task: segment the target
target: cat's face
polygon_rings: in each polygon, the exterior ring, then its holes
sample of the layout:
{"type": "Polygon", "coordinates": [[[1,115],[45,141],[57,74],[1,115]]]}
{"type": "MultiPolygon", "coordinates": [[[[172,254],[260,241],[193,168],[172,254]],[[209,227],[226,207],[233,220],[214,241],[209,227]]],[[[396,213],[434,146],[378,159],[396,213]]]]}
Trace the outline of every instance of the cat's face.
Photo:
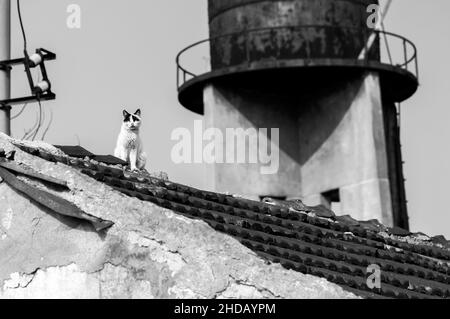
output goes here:
{"type": "Polygon", "coordinates": [[[123,124],[127,129],[131,131],[138,131],[141,125],[141,110],[139,109],[133,114],[131,114],[125,110],[123,112],[123,118],[124,116],[123,124]]]}

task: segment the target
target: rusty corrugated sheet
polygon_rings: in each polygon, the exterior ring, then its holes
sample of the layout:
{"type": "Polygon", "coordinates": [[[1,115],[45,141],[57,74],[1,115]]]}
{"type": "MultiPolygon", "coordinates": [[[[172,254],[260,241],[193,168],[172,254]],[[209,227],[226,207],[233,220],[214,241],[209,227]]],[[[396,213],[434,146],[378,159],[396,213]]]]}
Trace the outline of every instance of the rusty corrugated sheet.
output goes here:
{"type": "Polygon", "coordinates": [[[84,148],[80,146],[70,146],[54,145],[55,147],[59,149],[66,154],[73,157],[81,158],[93,156],[94,154],[90,152],[84,148]]]}
{"type": "Polygon", "coordinates": [[[62,198],[32,186],[18,179],[14,174],[10,173],[7,169],[0,167],[0,177],[11,187],[25,196],[58,214],[78,219],[85,220],[91,223],[97,231],[101,231],[110,227],[114,224],[113,222],[104,220],[88,214],[84,212],[74,204],[62,198]]]}
{"type": "Polygon", "coordinates": [[[50,176],[44,175],[37,172],[36,172],[30,168],[23,165],[19,165],[13,162],[5,160],[0,158],[0,167],[2,167],[10,171],[36,179],[61,187],[68,189],[67,184],[66,182],[52,177],[50,176]]]}

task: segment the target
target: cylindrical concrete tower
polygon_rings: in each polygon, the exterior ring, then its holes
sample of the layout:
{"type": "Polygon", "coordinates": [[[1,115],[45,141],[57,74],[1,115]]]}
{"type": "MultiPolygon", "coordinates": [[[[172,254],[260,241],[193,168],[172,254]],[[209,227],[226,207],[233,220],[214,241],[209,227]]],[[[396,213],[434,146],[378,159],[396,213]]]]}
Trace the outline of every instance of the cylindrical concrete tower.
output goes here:
{"type": "Polygon", "coordinates": [[[405,197],[395,104],[410,97],[418,88],[416,49],[410,41],[400,36],[370,28],[373,0],[208,0],[210,38],[195,44],[182,51],[177,58],[178,68],[179,100],[188,109],[205,115],[205,126],[222,131],[225,145],[224,158],[209,166],[208,173],[211,190],[236,193],[256,198],[271,196],[282,198],[301,197],[308,204],[333,205],[344,213],[363,219],[377,218],[386,223],[407,227],[405,197]],[[183,61],[183,57],[201,47],[208,51],[210,66],[205,72],[197,72],[183,61]],[[230,160],[238,151],[236,145],[244,145],[248,154],[247,160],[230,160]],[[261,151],[261,138],[266,138],[274,157],[269,164],[266,150],[261,151]],[[240,129],[233,138],[245,137],[241,144],[233,142],[230,148],[231,128],[240,129]],[[255,144],[252,134],[256,134],[259,142],[255,144]],[[260,155],[255,162],[253,155],[260,155]]]}

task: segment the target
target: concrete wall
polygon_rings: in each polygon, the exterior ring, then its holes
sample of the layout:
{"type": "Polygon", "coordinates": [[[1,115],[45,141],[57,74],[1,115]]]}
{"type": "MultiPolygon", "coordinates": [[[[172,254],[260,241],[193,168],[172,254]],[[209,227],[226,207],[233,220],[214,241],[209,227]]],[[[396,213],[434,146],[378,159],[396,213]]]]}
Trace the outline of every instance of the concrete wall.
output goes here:
{"type": "MultiPolygon", "coordinates": [[[[297,130],[298,125],[296,115],[296,110],[280,107],[280,97],[276,95],[255,94],[255,91],[228,87],[224,85],[210,85],[204,89],[205,121],[205,128],[218,128],[225,135],[226,128],[241,128],[245,129],[254,128],[258,130],[262,128],[279,128],[279,143],[268,138],[268,142],[272,144],[272,151],[279,151],[279,171],[275,174],[261,175],[262,164],[236,163],[232,164],[228,163],[211,165],[207,165],[207,180],[210,184],[210,189],[222,192],[230,191],[255,199],[265,195],[282,196],[288,197],[301,195],[301,179],[300,168],[298,164],[299,152],[299,136],[297,130]]],[[[259,151],[247,143],[245,148],[249,152],[259,151]]]]}
{"type": "Polygon", "coordinates": [[[223,131],[227,128],[280,128],[279,142],[275,145],[279,148],[279,171],[272,175],[261,175],[261,164],[212,164],[207,167],[207,178],[211,182],[210,189],[221,192],[232,192],[252,198],[267,195],[282,197],[301,197],[310,205],[324,203],[322,193],[339,188],[342,213],[349,214],[359,219],[378,219],[388,225],[392,225],[392,211],[380,86],[378,76],[373,72],[338,83],[326,83],[319,89],[313,92],[299,92],[288,96],[275,93],[253,91],[218,83],[206,87],[204,92],[205,118],[205,127],[216,127],[223,131]]]}

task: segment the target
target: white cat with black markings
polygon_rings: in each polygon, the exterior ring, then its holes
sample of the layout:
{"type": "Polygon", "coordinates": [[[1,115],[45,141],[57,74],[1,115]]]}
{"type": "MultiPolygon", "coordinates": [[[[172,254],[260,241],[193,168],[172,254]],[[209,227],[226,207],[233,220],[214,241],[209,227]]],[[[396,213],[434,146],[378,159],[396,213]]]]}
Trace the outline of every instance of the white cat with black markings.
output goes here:
{"type": "Polygon", "coordinates": [[[124,109],[123,114],[124,118],[119,136],[118,135],[117,145],[114,152],[114,156],[128,162],[132,171],[145,169],[146,161],[146,154],[143,150],[143,145],[139,134],[141,123],[141,110],[139,109],[133,114],[131,114],[124,109]]]}

